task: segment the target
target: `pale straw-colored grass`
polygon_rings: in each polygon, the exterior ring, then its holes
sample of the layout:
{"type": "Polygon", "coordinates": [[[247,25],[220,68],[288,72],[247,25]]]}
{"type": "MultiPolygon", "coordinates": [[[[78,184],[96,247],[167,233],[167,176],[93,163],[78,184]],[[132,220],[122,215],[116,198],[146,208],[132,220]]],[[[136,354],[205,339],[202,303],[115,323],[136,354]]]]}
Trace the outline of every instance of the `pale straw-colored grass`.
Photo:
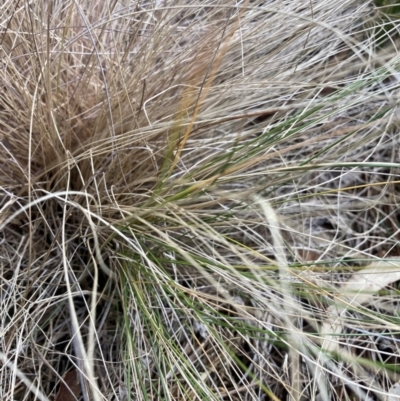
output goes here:
{"type": "Polygon", "coordinates": [[[370,1],[338,0],[159,1],[7,0],[0,6],[0,298],[0,399],[5,400],[283,400],[386,400],[400,380],[398,364],[400,331],[398,303],[399,257],[399,114],[397,109],[399,78],[398,38],[394,14],[387,16],[370,1]]]}

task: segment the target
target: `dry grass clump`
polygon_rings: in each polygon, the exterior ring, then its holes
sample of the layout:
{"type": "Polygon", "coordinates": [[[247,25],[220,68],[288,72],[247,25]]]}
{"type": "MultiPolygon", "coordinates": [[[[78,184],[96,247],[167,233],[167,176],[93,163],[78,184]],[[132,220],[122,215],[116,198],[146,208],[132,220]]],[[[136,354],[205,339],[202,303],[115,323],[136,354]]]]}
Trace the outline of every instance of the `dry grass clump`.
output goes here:
{"type": "Polygon", "coordinates": [[[398,309],[399,254],[398,177],[399,141],[397,36],[384,28],[390,22],[371,2],[339,1],[141,1],[39,0],[32,2],[10,0],[1,5],[0,188],[0,360],[0,399],[5,400],[329,400],[384,400],[400,379],[398,364],[400,327],[398,309]]]}

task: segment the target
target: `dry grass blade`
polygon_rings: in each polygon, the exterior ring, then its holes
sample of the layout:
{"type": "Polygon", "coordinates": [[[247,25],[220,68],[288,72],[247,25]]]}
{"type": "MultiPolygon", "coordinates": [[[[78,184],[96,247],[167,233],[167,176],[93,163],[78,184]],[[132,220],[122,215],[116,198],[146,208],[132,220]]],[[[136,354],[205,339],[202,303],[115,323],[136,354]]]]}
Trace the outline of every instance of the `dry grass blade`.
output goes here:
{"type": "Polygon", "coordinates": [[[335,304],[328,308],[327,312],[329,317],[323,325],[321,329],[321,334],[326,338],[323,346],[330,352],[338,352],[338,342],[334,341],[339,338],[343,329],[341,320],[341,316],[345,314],[347,309],[360,306],[366,303],[379,291],[391,284],[400,281],[400,271],[399,260],[381,261],[377,263],[369,265],[356,273],[338,289],[338,293],[335,304]]]}
{"type": "Polygon", "coordinates": [[[7,401],[54,400],[161,400],[300,401],[379,400],[394,395],[392,390],[399,381],[400,323],[397,308],[399,273],[391,262],[400,258],[398,97],[400,60],[396,7],[381,1],[224,0],[122,1],[64,0],[5,0],[0,7],[0,174],[0,399],[7,401]]]}

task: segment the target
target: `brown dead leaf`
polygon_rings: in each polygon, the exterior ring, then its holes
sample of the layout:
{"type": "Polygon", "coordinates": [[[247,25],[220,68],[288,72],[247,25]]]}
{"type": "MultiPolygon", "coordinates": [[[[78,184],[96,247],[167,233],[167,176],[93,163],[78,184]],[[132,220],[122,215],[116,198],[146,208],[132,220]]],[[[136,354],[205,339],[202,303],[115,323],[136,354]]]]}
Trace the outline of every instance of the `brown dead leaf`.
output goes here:
{"type": "Polygon", "coordinates": [[[61,381],[59,390],[55,399],[55,401],[75,401],[79,398],[81,394],[81,390],[76,369],[73,369],[65,374],[62,381],[61,381]]]}

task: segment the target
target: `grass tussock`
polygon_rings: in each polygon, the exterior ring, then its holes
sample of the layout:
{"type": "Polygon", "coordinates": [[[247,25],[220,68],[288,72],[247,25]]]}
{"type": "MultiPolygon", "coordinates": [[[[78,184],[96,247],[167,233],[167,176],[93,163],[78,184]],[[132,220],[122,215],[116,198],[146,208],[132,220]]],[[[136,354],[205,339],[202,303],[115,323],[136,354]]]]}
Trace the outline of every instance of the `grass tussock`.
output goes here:
{"type": "Polygon", "coordinates": [[[0,20],[0,300],[0,399],[5,400],[319,400],[385,400],[396,391],[399,375],[399,183],[398,44],[395,13],[385,14],[385,4],[351,0],[323,1],[133,1],[3,1],[0,20]]]}

